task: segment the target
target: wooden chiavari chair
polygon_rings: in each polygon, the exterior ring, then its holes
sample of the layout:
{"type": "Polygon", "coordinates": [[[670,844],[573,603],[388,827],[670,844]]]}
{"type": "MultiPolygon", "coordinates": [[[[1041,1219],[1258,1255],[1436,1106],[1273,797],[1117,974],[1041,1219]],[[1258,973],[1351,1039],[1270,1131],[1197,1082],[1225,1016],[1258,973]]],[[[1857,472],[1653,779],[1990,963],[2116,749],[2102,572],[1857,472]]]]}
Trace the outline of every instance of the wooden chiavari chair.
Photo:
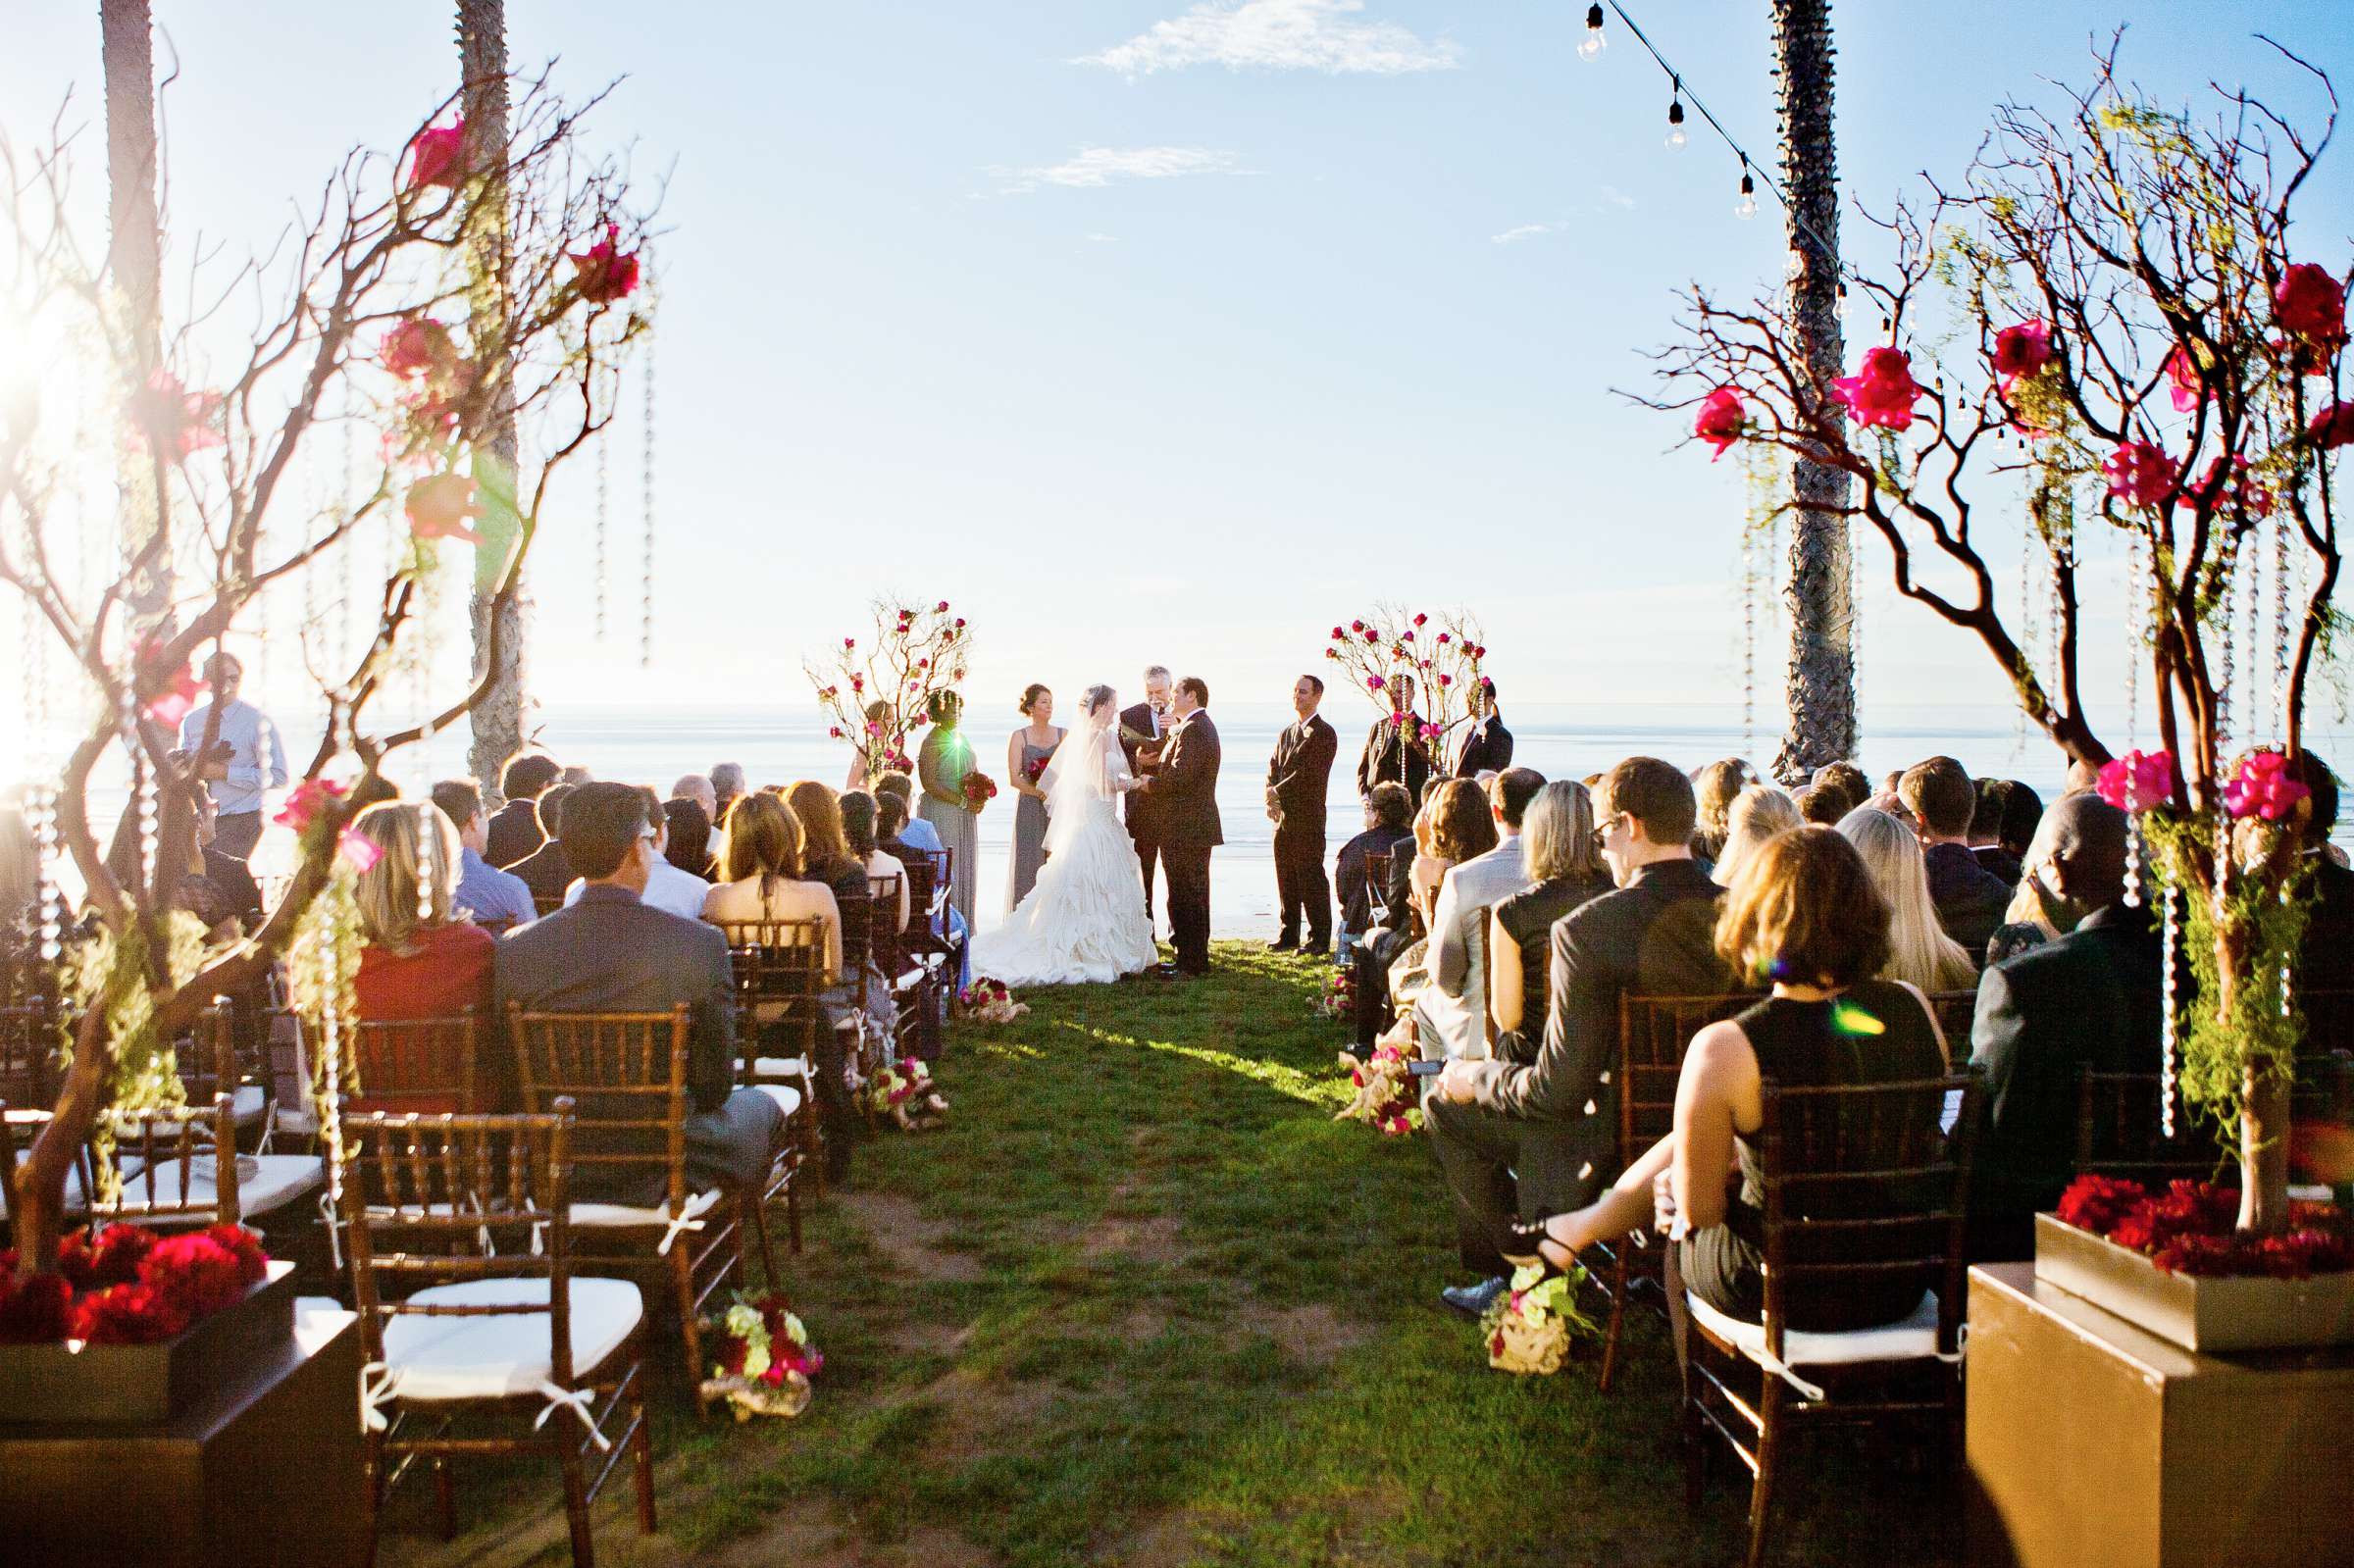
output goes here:
{"type": "Polygon", "coordinates": [[[740,1008],[740,1037],[745,1039],[739,1082],[772,1095],[787,1118],[792,1138],[762,1197],[766,1203],[782,1193],[787,1202],[791,1250],[798,1254],[803,1242],[797,1189],[799,1172],[807,1168],[816,1182],[823,1180],[823,1132],[818,1110],[817,1082],[822,1065],[821,1041],[832,1027],[824,1007],[826,922],[813,917],[796,920],[719,923],[730,946],[740,1008]]]}

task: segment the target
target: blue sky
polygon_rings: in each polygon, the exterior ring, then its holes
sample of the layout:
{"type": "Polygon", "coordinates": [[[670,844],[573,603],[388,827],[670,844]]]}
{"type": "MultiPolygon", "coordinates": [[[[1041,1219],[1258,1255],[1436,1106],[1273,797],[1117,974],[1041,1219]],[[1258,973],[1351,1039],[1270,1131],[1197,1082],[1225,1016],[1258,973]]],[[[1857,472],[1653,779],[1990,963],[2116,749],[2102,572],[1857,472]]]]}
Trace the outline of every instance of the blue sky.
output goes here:
{"type": "MultiPolygon", "coordinates": [[[[582,91],[625,76],[600,124],[649,174],[671,170],[661,252],[656,665],[640,672],[633,640],[590,638],[588,468],[563,490],[537,565],[538,688],[546,697],[805,702],[798,658],[857,625],[875,592],[958,600],[978,632],[975,700],[1004,713],[1024,681],[1125,683],[1151,658],[1201,672],[1225,699],[1279,699],[1329,625],[1384,598],[1476,609],[1510,701],[1736,702],[1738,475],[1611,390],[1640,385],[1681,282],[1744,291],[1781,273],[1777,215],[1735,221],[1737,165],[1703,131],[1680,153],[1663,147],[1667,84],[1621,28],[1596,64],[1574,57],[1583,6],[1561,0],[1134,0],[662,6],[510,0],[511,50],[582,91]]],[[[2000,97],[2085,73],[2087,39],[2125,19],[2132,73],[2170,97],[2243,78],[2309,112],[2315,98],[2249,36],[2263,25],[2354,83],[2354,37],[2327,0],[1948,6],[1883,2],[1837,9],[1843,185],[1878,205],[1918,169],[1958,172],[2000,97]]],[[[213,241],[260,247],[346,146],[391,143],[455,81],[448,7],[157,1],[183,71],[168,99],[175,257],[213,241]]],[[[1765,0],[1647,0],[1629,7],[1737,134],[1770,157],[1773,112],[1765,0]]],[[[2003,700],[1977,646],[1878,591],[1886,559],[1867,542],[1866,702],[2003,700]]],[[[97,181],[95,7],[19,6],[0,64],[0,125],[22,141],[71,85],[97,181]]],[[[638,447],[633,416],[613,456],[616,618],[636,622],[638,447]]],[[[2353,186],[2343,149],[2327,162],[2308,212],[2312,251],[2343,266],[2353,186]]],[[[2117,690],[2122,631],[2095,661],[2094,686],[2117,690]]]]}

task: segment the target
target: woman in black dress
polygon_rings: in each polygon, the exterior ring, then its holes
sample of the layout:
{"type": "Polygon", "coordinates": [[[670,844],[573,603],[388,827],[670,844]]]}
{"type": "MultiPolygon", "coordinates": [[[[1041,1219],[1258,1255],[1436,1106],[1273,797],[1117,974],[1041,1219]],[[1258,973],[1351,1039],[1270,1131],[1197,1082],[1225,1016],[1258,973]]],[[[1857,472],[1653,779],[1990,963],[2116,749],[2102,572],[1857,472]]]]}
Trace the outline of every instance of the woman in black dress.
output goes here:
{"type": "Polygon", "coordinates": [[[1612,877],[1595,844],[1595,823],[1591,795],[1582,784],[1564,780],[1548,783],[1536,795],[1525,816],[1521,842],[1528,886],[1492,906],[1489,956],[1490,1008],[1499,1032],[1496,1052],[1507,1060],[1532,1061],[1546,1024],[1552,928],[1560,919],[1612,886],[1612,877]]]}
{"type": "MultiPolygon", "coordinates": [[[[1763,1309],[1763,1195],[1755,1138],[1763,1128],[1763,1084],[1769,1079],[1782,1087],[1861,1085],[1938,1077],[1947,1070],[1944,1042],[1924,997],[1912,986],[1872,980],[1887,958],[1887,909],[1855,848],[1833,829],[1808,825],[1772,839],[1756,854],[1727,894],[1714,938],[1718,952],[1745,975],[1773,981],[1770,994],[1736,1018],[1700,1030],[1685,1056],[1678,1087],[1674,1130],[1625,1172],[1598,1202],[1527,1230],[1528,1249],[1562,1267],[1583,1246],[1653,1223],[1656,1181],[1665,1175],[1669,1230],[1686,1289],[1730,1317],[1757,1322],[1763,1309]]],[[[1894,1276],[1881,1287],[1863,1280],[1835,1292],[1814,1288],[1789,1304],[1792,1328],[1838,1333],[1903,1320],[1919,1304],[1920,1281],[1894,1276]]],[[[1924,1095],[1922,1115],[1934,1121],[1939,1100],[1924,1095]]],[[[1857,1193],[1858,1213],[1869,1212],[1871,1194],[1857,1193]]]]}

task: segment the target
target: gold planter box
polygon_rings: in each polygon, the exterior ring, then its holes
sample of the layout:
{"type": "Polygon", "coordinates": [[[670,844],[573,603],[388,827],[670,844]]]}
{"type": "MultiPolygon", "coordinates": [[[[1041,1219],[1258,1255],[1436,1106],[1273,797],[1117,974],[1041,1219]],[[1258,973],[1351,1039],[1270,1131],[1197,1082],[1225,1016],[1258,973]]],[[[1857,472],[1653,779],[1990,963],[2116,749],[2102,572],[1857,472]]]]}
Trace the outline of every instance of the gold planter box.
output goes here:
{"type": "Polygon", "coordinates": [[[2050,1214],[2038,1214],[2034,1271],[2036,1277],[2082,1297],[2176,1344],[2195,1350],[2221,1353],[2354,1343],[2354,1273],[2320,1275],[2298,1281],[2266,1277],[2205,1278],[2164,1272],[2144,1255],[2069,1225],[2050,1214]]]}

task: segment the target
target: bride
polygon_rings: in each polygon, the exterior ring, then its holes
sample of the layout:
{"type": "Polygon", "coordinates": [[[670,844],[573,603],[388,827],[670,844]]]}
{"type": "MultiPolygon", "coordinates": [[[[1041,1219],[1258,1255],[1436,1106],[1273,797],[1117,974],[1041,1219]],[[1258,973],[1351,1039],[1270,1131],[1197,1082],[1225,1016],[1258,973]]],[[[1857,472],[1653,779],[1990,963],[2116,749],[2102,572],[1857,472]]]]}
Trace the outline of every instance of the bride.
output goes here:
{"type": "Polygon", "coordinates": [[[1119,819],[1117,797],[1137,786],[1115,734],[1117,699],[1111,686],[1089,686],[1080,700],[1081,721],[1059,745],[1042,777],[1050,817],[1045,842],[1048,857],[1033,887],[997,931],[980,935],[973,948],[974,973],[1021,986],[1111,982],[1153,966],[1158,956],[1145,903],[1140,865],[1130,836],[1119,819]]]}

